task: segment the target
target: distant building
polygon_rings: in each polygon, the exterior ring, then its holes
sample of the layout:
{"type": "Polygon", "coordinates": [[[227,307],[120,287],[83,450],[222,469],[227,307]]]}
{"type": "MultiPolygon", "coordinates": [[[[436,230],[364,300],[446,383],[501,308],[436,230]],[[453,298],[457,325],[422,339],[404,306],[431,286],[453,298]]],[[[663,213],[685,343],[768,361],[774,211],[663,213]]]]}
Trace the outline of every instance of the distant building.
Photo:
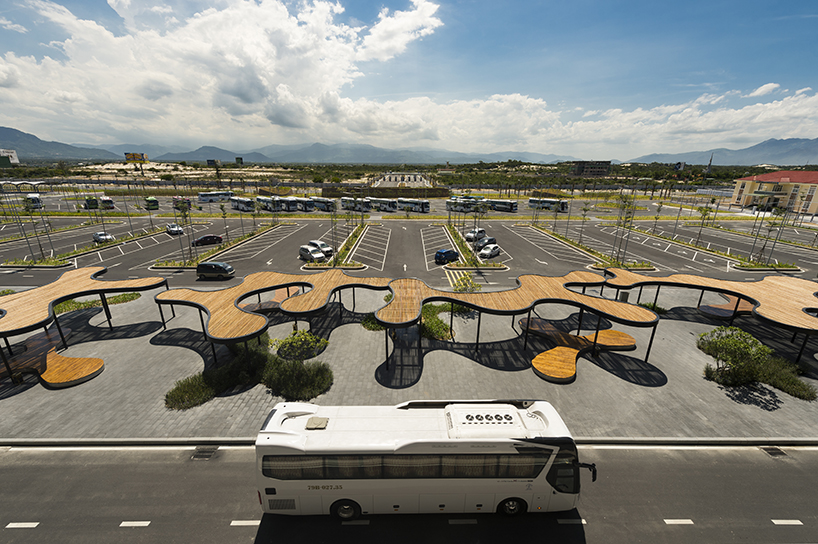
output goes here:
{"type": "Polygon", "coordinates": [[[777,171],[754,176],[737,179],[732,198],[731,205],[738,205],[743,208],[754,206],[764,210],[770,210],[778,207],[799,213],[814,214],[818,213],[818,200],[814,197],[818,187],[818,171],[777,171]]]}
{"type": "Polygon", "coordinates": [[[19,161],[16,150],[0,149],[0,167],[4,168],[11,167],[15,165],[19,165],[19,161]]]}
{"type": "Polygon", "coordinates": [[[611,161],[574,161],[568,174],[580,177],[601,177],[608,176],[610,173],[611,161]]]}
{"type": "Polygon", "coordinates": [[[376,182],[376,185],[382,182],[413,183],[420,183],[424,185],[430,185],[427,179],[420,172],[388,172],[382,175],[376,182]]]}

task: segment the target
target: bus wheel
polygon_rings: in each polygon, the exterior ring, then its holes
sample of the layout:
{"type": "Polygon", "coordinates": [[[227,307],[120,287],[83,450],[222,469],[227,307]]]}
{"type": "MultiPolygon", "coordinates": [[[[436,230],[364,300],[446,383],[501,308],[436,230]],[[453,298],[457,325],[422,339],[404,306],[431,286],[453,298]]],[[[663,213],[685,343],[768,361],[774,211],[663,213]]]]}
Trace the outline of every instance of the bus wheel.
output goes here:
{"type": "Polygon", "coordinates": [[[497,512],[507,516],[515,516],[524,513],[527,509],[527,505],[524,500],[517,498],[507,498],[498,505],[497,512]]]}
{"type": "Polygon", "coordinates": [[[342,499],[333,503],[330,509],[331,514],[335,517],[343,521],[352,520],[358,518],[361,513],[361,508],[356,502],[346,499],[342,499]]]}

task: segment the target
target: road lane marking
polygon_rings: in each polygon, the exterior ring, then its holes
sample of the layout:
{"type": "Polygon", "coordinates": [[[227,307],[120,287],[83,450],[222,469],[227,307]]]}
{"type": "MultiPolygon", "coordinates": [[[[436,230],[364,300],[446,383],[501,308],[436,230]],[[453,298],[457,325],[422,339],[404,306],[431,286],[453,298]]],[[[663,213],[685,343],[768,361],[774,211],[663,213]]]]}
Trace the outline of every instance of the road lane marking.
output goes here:
{"type": "Polygon", "coordinates": [[[262,520],[232,520],[230,524],[230,526],[259,526],[261,521],[262,520]]]}
{"type": "Polygon", "coordinates": [[[150,525],[151,521],[124,521],[120,523],[119,527],[128,527],[132,528],[137,527],[146,527],[150,525]]]}
{"type": "Polygon", "coordinates": [[[804,524],[801,521],[796,519],[771,519],[772,523],[776,525],[800,526],[804,524]]]}
{"type": "Polygon", "coordinates": [[[17,529],[32,528],[36,528],[39,524],[39,522],[11,522],[4,527],[7,529],[17,529]]]}
{"type": "Polygon", "coordinates": [[[694,524],[692,520],[690,519],[664,519],[664,522],[668,525],[692,525],[694,524]]]}

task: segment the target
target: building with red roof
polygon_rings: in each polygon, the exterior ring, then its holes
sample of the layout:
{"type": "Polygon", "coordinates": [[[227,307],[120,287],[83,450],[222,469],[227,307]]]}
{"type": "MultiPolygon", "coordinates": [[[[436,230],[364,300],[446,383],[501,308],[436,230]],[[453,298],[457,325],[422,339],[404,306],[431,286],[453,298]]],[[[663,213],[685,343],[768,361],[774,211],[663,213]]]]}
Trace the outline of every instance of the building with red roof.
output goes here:
{"type": "Polygon", "coordinates": [[[818,200],[814,197],[818,187],[818,171],[811,171],[803,170],[791,171],[783,170],[737,179],[731,203],[743,207],[756,207],[763,210],[771,210],[775,208],[783,208],[792,212],[816,215],[818,211],[818,200]]]}

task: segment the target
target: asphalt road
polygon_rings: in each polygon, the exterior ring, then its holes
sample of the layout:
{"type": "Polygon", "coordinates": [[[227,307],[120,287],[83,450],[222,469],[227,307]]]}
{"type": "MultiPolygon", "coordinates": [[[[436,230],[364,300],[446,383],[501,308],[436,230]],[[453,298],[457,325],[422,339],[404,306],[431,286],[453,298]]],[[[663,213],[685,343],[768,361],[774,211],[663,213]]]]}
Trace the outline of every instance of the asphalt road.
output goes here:
{"type": "Polygon", "coordinates": [[[632,447],[580,447],[581,460],[598,464],[599,480],[592,484],[585,470],[580,508],[570,512],[527,515],[510,519],[495,515],[443,515],[367,516],[355,522],[341,523],[327,516],[308,517],[262,516],[256,492],[254,454],[252,447],[221,448],[208,460],[193,460],[194,449],[177,448],[0,448],[0,479],[4,487],[0,499],[0,538],[5,543],[42,542],[225,542],[396,543],[492,543],[553,541],[566,543],[701,542],[815,542],[818,526],[813,491],[818,483],[818,448],[782,448],[783,455],[771,455],[758,448],[632,447]]]}

